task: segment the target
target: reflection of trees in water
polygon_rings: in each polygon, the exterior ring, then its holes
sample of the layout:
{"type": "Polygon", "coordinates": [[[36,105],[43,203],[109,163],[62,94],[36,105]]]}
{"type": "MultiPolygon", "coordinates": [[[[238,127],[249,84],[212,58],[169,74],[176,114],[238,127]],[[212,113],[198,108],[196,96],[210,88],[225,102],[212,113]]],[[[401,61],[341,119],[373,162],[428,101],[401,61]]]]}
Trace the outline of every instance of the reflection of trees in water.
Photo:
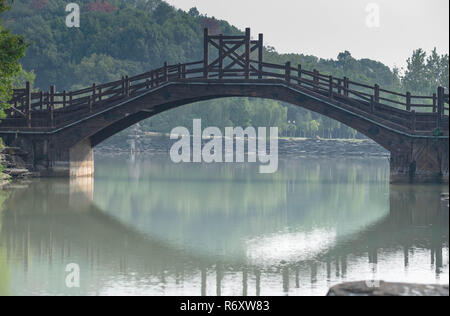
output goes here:
{"type": "MultiPolygon", "coordinates": [[[[0,262],[6,262],[6,270],[0,265],[0,273],[9,269],[27,272],[42,266],[56,273],[63,271],[67,263],[78,262],[89,277],[87,291],[101,291],[108,279],[119,276],[124,280],[150,279],[167,287],[190,282],[197,282],[199,292],[190,294],[223,294],[231,276],[239,281],[239,286],[233,283],[239,294],[264,294],[264,285],[268,278],[279,280],[281,292],[288,293],[293,289],[305,286],[305,281],[313,287],[325,274],[327,279],[345,278],[352,263],[351,257],[366,258],[367,262],[377,264],[379,255],[398,254],[400,246],[405,248],[405,264],[408,264],[408,255],[415,246],[430,251],[430,264],[435,265],[437,275],[447,263],[443,262],[443,249],[448,247],[448,213],[441,211],[438,190],[425,187],[390,187],[390,215],[361,231],[338,239],[334,246],[313,257],[300,261],[282,262],[269,266],[250,265],[244,261],[229,261],[225,258],[199,256],[167,245],[138,232],[99,209],[88,198],[81,208],[73,206],[70,196],[80,192],[70,187],[68,182],[41,181],[30,185],[28,189],[12,191],[3,208],[0,248],[6,253],[0,253],[0,262]],[[17,257],[22,266],[17,266],[17,257]]],[[[38,275],[42,284],[47,284],[48,274],[38,275]]],[[[49,290],[57,285],[49,283],[49,290]]]]}
{"type": "MultiPolygon", "coordinates": [[[[10,269],[5,259],[6,255],[6,249],[0,239],[0,296],[4,296],[9,294],[10,282],[10,269]]],[[[5,199],[8,194],[0,189],[0,233],[3,226],[3,204],[5,199]]]]}

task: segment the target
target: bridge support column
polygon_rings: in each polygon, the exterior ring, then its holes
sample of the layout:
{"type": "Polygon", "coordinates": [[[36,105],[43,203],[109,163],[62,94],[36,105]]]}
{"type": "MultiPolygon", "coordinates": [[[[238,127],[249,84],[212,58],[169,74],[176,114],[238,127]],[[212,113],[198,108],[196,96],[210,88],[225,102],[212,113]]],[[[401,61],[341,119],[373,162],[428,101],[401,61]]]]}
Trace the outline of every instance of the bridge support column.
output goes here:
{"type": "Polygon", "coordinates": [[[416,138],[405,142],[404,146],[400,146],[391,152],[390,168],[391,178],[390,176],[391,183],[449,183],[449,140],[440,138],[432,139],[420,139],[416,138]]]}
{"type": "Polygon", "coordinates": [[[16,137],[14,135],[7,137],[3,137],[3,140],[6,145],[12,147],[18,147],[26,153],[26,165],[30,170],[38,173],[43,177],[69,177],[73,178],[84,177],[91,177],[94,173],[94,159],[93,148],[89,139],[84,139],[70,148],[65,147],[64,140],[48,137],[36,137],[32,138],[22,137],[16,137]]]}
{"type": "Polygon", "coordinates": [[[71,178],[78,177],[90,177],[94,175],[94,156],[92,147],[89,139],[85,139],[71,148],[69,153],[70,159],[70,172],[69,174],[71,178]]]}
{"type": "Polygon", "coordinates": [[[94,175],[94,162],[93,149],[88,138],[68,149],[64,147],[60,148],[60,144],[50,142],[50,149],[48,155],[48,161],[47,168],[43,170],[39,170],[42,176],[55,177],[69,177],[73,178],[82,177],[89,177],[94,175]]]}

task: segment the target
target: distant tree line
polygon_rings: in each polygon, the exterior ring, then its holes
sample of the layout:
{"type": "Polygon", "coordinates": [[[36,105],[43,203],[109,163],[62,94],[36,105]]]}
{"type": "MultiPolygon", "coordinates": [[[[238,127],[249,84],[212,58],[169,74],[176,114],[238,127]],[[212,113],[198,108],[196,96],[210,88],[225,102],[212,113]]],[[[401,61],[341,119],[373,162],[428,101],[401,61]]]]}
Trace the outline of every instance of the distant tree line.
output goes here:
{"type": "MultiPolygon", "coordinates": [[[[28,72],[22,73],[21,80],[36,77],[34,86],[44,90],[56,83],[58,90],[78,89],[92,84],[116,80],[122,76],[138,74],[160,66],[165,62],[174,63],[201,60],[203,56],[203,28],[208,27],[211,33],[242,34],[240,30],[224,21],[203,15],[194,7],[187,12],[178,10],[161,0],[77,0],[81,8],[81,28],[67,28],[65,24],[65,7],[68,1],[56,0],[15,0],[12,10],[5,12],[0,16],[5,26],[24,37],[29,44],[26,54],[21,60],[22,65],[28,72]]],[[[363,137],[354,130],[340,123],[304,109],[276,101],[244,98],[230,98],[192,104],[163,113],[143,122],[142,128],[148,131],[169,132],[175,125],[191,126],[193,118],[201,118],[205,124],[219,126],[278,126],[281,134],[285,136],[346,138],[363,137]]],[[[410,92],[416,94],[432,94],[439,85],[448,87],[448,55],[438,55],[434,49],[429,56],[421,49],[416,50],[408,60],[403,76],[398,69],[391,69],[380,62],[368,59],[357,60],[347,51],[340,53],[336,59],[324,59],[302,54],[279,54],[273,47],[265,47],[265,58],[268,62],[302,64],[304,69],[315,69],[336,76],[347,76],[353,80],[370,84],[378,83],[386,89],[410,92]]],[[[18,73],[16,67],[12,73],[18,73]]]]}

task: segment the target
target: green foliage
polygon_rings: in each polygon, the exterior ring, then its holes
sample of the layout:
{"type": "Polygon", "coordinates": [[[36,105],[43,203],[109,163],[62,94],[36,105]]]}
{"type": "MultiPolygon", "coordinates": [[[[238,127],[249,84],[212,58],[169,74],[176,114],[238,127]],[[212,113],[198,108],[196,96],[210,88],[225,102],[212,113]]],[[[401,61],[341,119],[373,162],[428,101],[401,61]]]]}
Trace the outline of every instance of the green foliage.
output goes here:
{"type": "MultiPolygon", "coordinates": [[[[20,73],[21,69],[19,62],[19,59],[24,56],[26,45],[23,37],[11,34],[11,32],[0,24],[0,117],[4,117],[4,109],[8,107],[8,106],[5,102],[11,98],[12,92],[12,88],[14,87],[15,77],[20,73]]],[[[9,9],[8,1],[4,0],[0,0],[0,13],[9,9]]]]}
{"type": "Polygon", "coordinates": [[[448,92],[449,86],[449,54],[439,56],[435,48],[428,57],[426,52],[424,50],[420,49],[414,51],[412,57],[408,58],[407,63],[407,68],[405,72],[405,75],[402,81],[404,90],[412,92],[413,94],[426,95],[431,95],[436,92],[437,87],[441,86],[446,88],[448,92]]]}
{"type": "MultiPolygon", "coordinates": [[[[56,82],[58,90],[71,90],[118,79],[125,74],[132,76],[161,66],[165,61],[172,63],[195,61],[203,59],[203,27],[209,27],[211,33],[242,34],[240,30],[223,21],[203,15],[195,7],[187,12],[178,10],[161,0],[83,0],[77,1],[81,8],[81,28],[67,28],[65,24],[65,0],[16,0],[12,10],[3,14],[5,25],[16,33],[24,35],[32,44],[27,50],[27,54],[21,61],[24,68],[37,74],[35,85],[44,90],[56,82]]],[[[229,126],[278,126],[281,134],[290,136],[347,138],[360,137],[355,131],[340,123],[304,109],[272,100],[241,99],[237,98],[210,101],[181,107],[154,117],[142,123],[144,130],[168,132],[176,125],[191,126],[193,118],[201,118],[204,124],[222,127],[229,126]]],[[[304,69],[316,69],[323,73],[339,77],[347,76],[353,80],[370,84],[379,84],[385,89],[402,91],[408,89],[419,94],[434,92],[436,85],[448,86],[448,55],[438,56],[435,50],[427,60],[422,51],[416,52],[409,61],[409,66],[402,81],[398,69],[391,69],[379,62],[367,59],[356,60],[348,51],[340,53],[335,60],[300,54],[280,54],[272,47],[265,47],[264,59],[268,62],[282,64],[290,60],[293,65],[302,64],[304,69]]]]}

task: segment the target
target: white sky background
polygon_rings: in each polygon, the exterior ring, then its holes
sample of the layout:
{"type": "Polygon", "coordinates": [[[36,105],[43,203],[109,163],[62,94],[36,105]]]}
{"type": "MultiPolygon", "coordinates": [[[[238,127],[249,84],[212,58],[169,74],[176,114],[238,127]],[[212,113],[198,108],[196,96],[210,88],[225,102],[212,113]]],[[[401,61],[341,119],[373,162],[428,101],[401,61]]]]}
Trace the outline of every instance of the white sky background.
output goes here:
{"type": "Polygon", "coordinates": [[[421,47],[428,52],[436,46],[439,54],[449,53],[449,0],[165,0],[170,4],[186,11],[195,6],[203,14],[225,20],[243,30],[247,27],[252,27],[252,37],[256,38],[257,33],[264,33],[265,45],[274,46],[279,53],[301,53],[314,55],[319,57],[336,59],[339,52],[349,50],[355,58],[368,58],[380,61],[391,67],[404,67],[413,50],[421,47]],[[371,3],[379,4],[380,12],[380,24],[378,28],[370,28],[366,26],[367,15],[366,6],[371,3]]]}

